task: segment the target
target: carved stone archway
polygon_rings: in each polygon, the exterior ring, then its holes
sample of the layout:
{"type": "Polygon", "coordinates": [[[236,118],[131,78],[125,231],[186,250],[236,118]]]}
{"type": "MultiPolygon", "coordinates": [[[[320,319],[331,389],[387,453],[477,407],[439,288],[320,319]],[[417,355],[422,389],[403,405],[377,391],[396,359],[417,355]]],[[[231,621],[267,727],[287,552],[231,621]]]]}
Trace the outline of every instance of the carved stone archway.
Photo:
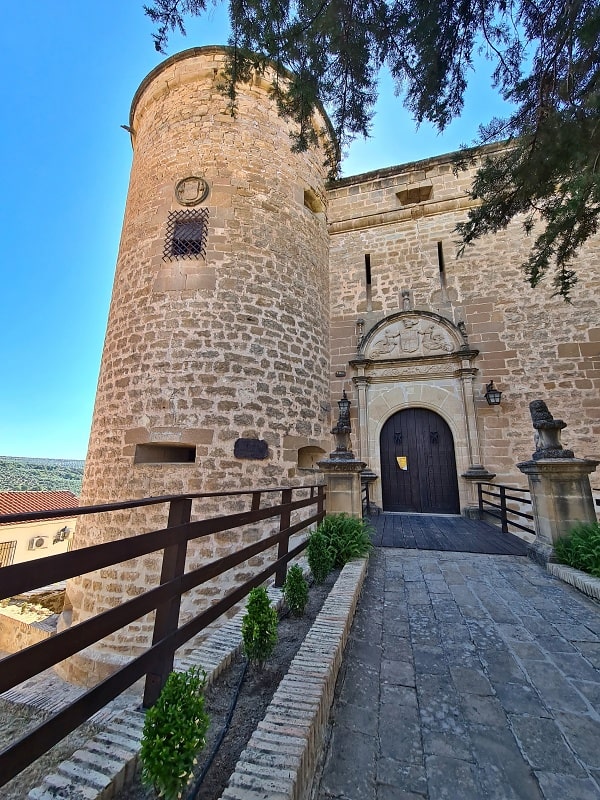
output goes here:
{"type": "MultiPolygon", "coordinates": [[[[470,348],[465,333],[450,321],[433,312],[410,310],[392,314],[379,322],[364,336],[359,345],[357,358],[350,362],[355,371],[353,379],[358,393],[358,457],[367,463],[369,468],[379,475],[380,463],[379,438],[383,425],[392,414],[409,407],[422,407],[436,412],[448,423],[454,438],[461,509],[475,504],[474,480],[490,480],[493,476],[483,468],[477,427],[473,383],[477,369],[473,364],[480,351],[470,348]]],[[[373,487],[373,501],[381,506],[381,484],[377,481],[373,487]]]]}

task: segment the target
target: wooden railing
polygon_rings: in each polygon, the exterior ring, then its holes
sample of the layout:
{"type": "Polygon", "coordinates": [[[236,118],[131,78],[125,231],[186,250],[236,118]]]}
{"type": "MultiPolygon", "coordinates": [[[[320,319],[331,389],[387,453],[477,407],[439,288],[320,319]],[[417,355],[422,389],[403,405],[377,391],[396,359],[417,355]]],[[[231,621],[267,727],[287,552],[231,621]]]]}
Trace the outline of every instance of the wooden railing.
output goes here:
{"type": "Polygon", "coordinates": [[[480,513],[491,516],[499,520],[502,531],[508,533],[510,526],[535,535],[534,526],[518,523],[514,518],[522,519],[533,523],[534,516],[517,508],[509,506],[509,502],[516,503],[520,506],[532,506],[529,489],[521,489],[500,484],[482,483],[477,483],[479,509],[480,513]],[[490,496],[493,500],[486,499],[490,496]]]}
{"type": "Polygon", "coordinates": [[[368,482],[364,482],[361,486],[361,492],[362,512],[363,518],[370,516],[371,512],[370,491],[368,482]]]}
{"type": "Polygon", "coordinates": [[[266,489],[219,493],[207,493],[160,497],[62,510],[0,516],[0,522],[17,522],[120,511],[150,505],[169,504],[167,528],[20,564],[4,567],[0,573],[0,599],[6,598],[163,550],[160,584],[141,594],[24,650],[1,659],[0,693],[7,691],[31,677],[90,646],[148,613],[156,610],[152,644],[147,650],[0,753],[0,787],[7,782],[91,716],[145,675],[144,707],[153,705],[173,666],[175,651],[240,601],[253,589],[275,574],[275,586],[281,586],[285,580],[287,564],[306,548],[307,538],[289,550],[290,537],[321,521],[324,516],[325,489],[321,484],[307,487],[266,489]],[[277,559],[179,628],[181,595],[274,546],[278,546],[277,559]],[[279,516],[279,531],[190,572],[184,572],[188,541],[279,516]],[[223,498],[243,495],[252,497],[249,511],[191,522],[192,500],[200,498],[223,498]],[[281,492],[281,503],[261,508],[261,496],[281,492]],[[302,509],[310,510],[310,514],[292,525],[291,514],[302,509]]]}

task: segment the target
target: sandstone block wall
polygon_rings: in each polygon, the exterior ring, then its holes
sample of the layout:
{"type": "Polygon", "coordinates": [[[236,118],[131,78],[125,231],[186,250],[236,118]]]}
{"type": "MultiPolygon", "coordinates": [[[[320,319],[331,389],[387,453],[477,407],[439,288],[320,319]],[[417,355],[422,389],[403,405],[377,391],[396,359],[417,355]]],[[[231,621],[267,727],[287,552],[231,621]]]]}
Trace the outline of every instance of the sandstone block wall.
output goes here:
{"type": "MultiPolygon", "coordinates": [[[[144,80],[132,104],[131,122],[134,158],[84,478],[82,505],[152,495],[314,482],[314,472],[298,470],[298,450],[304,447],[328,448],[329,298],[324,153],[320,150],[302,154],[291,153],[288,123],[280,117],[269,93],[269,75],[255,75],[252,84],[240,87],[237,116],[231,116],[220,88],[224,58],[222,47],[191,50],[168,59],[144,80]],[[208,183],[209,195],[198,207],[209,211],[205,257],[163,259],[168,212],[186,210],[174,193],[179,180],[198,175],[208,183]],[[269,446],[266,460],[236,458],[233,446],[239,438],[260,439],[269,446]],[[181,446],[193,459],[185,463],[153,463],[153,453],[174,453],[181,446]],[[139,447],[155,445],[150,456],[139,447]]],[[[120,601],[125,585],[131,593],[158,580],[158,558],[149,557],[122,569],[117,567],[70,582],[68,591],[75,622],[120,601]]],[[[79,547],[160,527],[166,523],[166,509],[158,506],[146,511],[115,515],[114,519],[83,518],[78,531],[79,547]]],[[[229,551],[257,536],[254,530],[214,537],[190,549],[190,568],[229,551]]],[[[106,648],[127,654],[147,641],[150,621],[142,621],[124,636],[113,636],[106,648]]],[[[204,591],[207,596],[223,593],[235,579],[260,566],[261,558],[204,591]]],[[[193,512],[214,515],[250,504],[246,501],[204,503],[193,512]]],[[[183,617],[195,602],[186,598],[183,617]]]]}
{"type": "MultiPolygon", "coordinates": [[[[402,290],[410,292],[411,308],[436,312],[456,323],[464,320],[470,346],[481,351],[473,365],[478,369],[474,383],[477,423],[485,467],[498,475],[497,482],[525,485],[515,463],[531,457],[534,447],[528,405],[531,399],[544,397],[554,415],[568,422],[563,442],[582,458],[600,453],[600,242],[596,236],[580,253],[576,265],[579,279],[570,305],[554,296],[550,279],[533,290],[525,281],[520,268],[531,246],[518,221],[498,235],[485,237],[457,259],[456,223],[465,219],[470,202],[467,193],[473,172],[453,174],[451,155],[344,179],[333,185],[328,194],[329,205],[331,305],[331,365],[333,401],[340,396],[343,382],[349,391],[354,371],[347,365],[356,355],[358,318],[364,320],[364,334],[381,318],[402,309],[402,290]],[[503,392],[501,407],[489,407],[484,399],[485,385],[491,378],[503,392]],[[370,256],[371,286],[367,286],[365,256],[370,256]],[[444,272],[440,273],[438,242],[443,252],[444,272]],[[346,371],[346,378],[335,378],[335,371],[346,371]]],[[[350,395],[356,415],[356,390],[350,395]]],[[[599,489],[599,478],[592,475],[592,484],[599,489]]],[[[368,465],[379,474],[379,463],[368,465]]]]}

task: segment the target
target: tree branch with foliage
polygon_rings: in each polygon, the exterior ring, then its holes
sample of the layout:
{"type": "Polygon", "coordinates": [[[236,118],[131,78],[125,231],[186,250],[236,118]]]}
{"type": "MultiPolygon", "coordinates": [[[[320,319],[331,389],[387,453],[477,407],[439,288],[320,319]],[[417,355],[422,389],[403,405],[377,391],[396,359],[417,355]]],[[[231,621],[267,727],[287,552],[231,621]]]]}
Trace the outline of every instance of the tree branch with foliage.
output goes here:
{"type": "MultiPolygon", "coordinates": [[[[508,147],[480,152],[467,148],[457,166],[461,169],[476,161],[479,169],[470,194],[478,202],[458,229],[465,248],[483,235],[501,230],[516,218],[535,237],[524,270],[533,287],[551,271],[556,292],[568,300],[577,277],[571,265],[582,244],[597,232],[600,213],[600,6],[593,0],[307,0],[229,0],[232,33],[228,68],[229,94],[234,110],[236,85],[247,78],[251,69],[264,70],[269,63],[280,78],[274,90],[281,113],[297,121],[293,147],[302,151],[316,142],[312,115],[321,102],[328,111],[341,150],[357,135],[367,136],[377,95],[379,71],[386,65],[417,124],[428,121],[442,131],[461,112],[475,54],[482,51],[494,64],[493,85],[516,108],[508,119],[496,119],[481,127],[476,145],[504,142],[508,147]]],[[[157,49],[164,52],[170,31],[183,30],[185,16],[205,13],[207,0],[157,0],[145,10],[157,26],[154,39],[157,49]]]]}

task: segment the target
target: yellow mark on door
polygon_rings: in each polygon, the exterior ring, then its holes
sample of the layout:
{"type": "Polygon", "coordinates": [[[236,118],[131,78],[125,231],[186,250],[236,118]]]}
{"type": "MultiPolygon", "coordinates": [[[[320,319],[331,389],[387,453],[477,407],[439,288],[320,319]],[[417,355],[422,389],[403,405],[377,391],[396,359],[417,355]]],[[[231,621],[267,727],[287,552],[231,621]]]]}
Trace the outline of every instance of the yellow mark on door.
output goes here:
{"type": "Polygon", "coordinates": [[[399,468],[406,471],[408,469],[407,462],[407,457],[405,456],[397,456],[396,459],[399,468]]]}

